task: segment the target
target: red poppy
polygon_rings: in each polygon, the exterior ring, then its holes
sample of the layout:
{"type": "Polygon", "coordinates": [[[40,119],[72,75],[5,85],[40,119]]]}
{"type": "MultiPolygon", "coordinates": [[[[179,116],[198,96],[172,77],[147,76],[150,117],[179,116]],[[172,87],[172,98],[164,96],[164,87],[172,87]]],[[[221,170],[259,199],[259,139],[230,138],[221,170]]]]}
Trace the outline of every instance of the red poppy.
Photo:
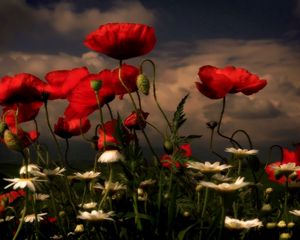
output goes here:
{"type": "Polygon", "coordinates": [[[77,136],[81,134],[81,130],[83,134],[84,133],[85,133],[90,129],[91,125],[90,122],[87,118],[79,119],[66,119],[62,117],[61,116],[58,120],[57,124],[54,125],[54,133],[62,138],[70,138],[73,136],[77,136]]]}
{"type": "Polygon", "coordinates": [[[48,84],[45,89],[45,90],[49,95],[49,99],[53,100],[54,99],[66,99],[73,89],[78,85],[81,80],[89,74],[89,70],[85,67],[81,67],[79,68],[75,68],[71,70],[59,70],[50,72],[46,74],[45,78],[48,83],[48,84]]]}
{"type": "MultiPolygon", "coordinates": [[[[268,176],[268,178],[271,182],[272,181],[279,183],[284,183],[286,182],[286,178],[285,176],[281,176],[278,180],[275,176],[275,174],[274,167],[279,166],[282,164],[293,163],[294,163],[298,166],[300,166],[300,145],[297,145],[295,151],[290,151],[289,149],[285,148],[283,148],[283,158],[281,162],[280,161],[269,164],[266,166],[265,170],[268,176]]],[[[297,173],[298,177],[296,177],[296,181],[300,179],[300,171],[295,172],[297,173]]],[[[288,179],[289,183],[291,180],[292,179],[288,179]]]]}
{"type": "Polygon", "coordinates": [[[3,77],[0,81],[0,105],[7,105],[17,103],[30,103],[36,101],[41,101],[43,91],[46,84],[35,76],[27,73],[20,73],[13,77],[7,76],[3,77]]]}
{"type": "Polygon", "coordinates": [[[250,95],[257,92],[266,86],[267,82],[266,80],[261,80],[258,76],[253,74],[242,68],[237,68],[233,66],[229,66],[224,68],[223,69],[208,65],[207,65],[200,68],[198,74],[201,82],[196,82],[196,86],[199,91],[206,96],[212,99],[217,99],[225,97],[229,93],[234,93],[241,92],[246,95],[250,95]]]}
{"type": "Polygon", "coordinates": [[[4,122],[5,121],[9,127],[11,127],[15,126],[15,115],[18,108],[18,119],[17,117],[18,123],[21,123],[29,121],[30,121],[35,119],[39,112],[40,108],[41,107],[43,103],[41,102],[31,102],[33,103],[28,103],[24,104],[22,103],[10,105],[3,108],[3,112],[2,117],[5,116],[4,122]]]}
{"type": "Polygon", "coordinates": [[[3,201],[5,201],[9,204],[10,204],[17,200],[18,198],[23,197],[26,195],[26,192],[22,189],[18,190],[14,190],[7,193],[4,193],[0,195],[0,215],[2,215],[5,210],[5,206],[3,205],[3,201]]]}
{"type": "Polygon", "coordinates": [[[149,114],[149,113],[141,111],[143,110],[138,110],[139,112],[139,114],[136,114],[138,113],[134,111],[124,120],[124,124],[127,128],[132,129],[138,129],[145,128],[146,124],[145,120],[146,120],[149,114]],[[141,113],[143,118],[140,117],[140,115],[141,113]]]}
{"type": "Polygon", "coordinates": [[[150,52],[154,47],[156,42],[156,38],[155,33],[153,28],[149,26],[141,24],[127,23],[107,23],[109,24],[102,25],[95,31],[89,34],[85,39],[84,44],[89,48],[93,50],[104,54],[115,59],[122,60],[135,57],[144,55],[150,52]]]}
{"type": "Polygon", "coordinates": [[[99,128],[98,149],[101,150],[104,148],[104,144],[106,147],[106,151],[107,149],[116,148],[120,143],[116,137],[117,131],[116,133],[117,125],[118,123],[116,119],[113,119],[113,120],[106,122],[103,126],[99,128]]]}
{"type": "Polygon", "coordinates": [[[173,157],[169,156],[171,155],[165,154],[161,157],[160,161],[163,167],[168,168],[170,169],[176,167],[174,168],[178,169],[185,166],[184,158],[190,158],[192,155],[192,151],[190,145],[191,144],[182,144],[177,150],[174,155],[176,157],[179,153],[180,161],[171,158],[173,157]]]}

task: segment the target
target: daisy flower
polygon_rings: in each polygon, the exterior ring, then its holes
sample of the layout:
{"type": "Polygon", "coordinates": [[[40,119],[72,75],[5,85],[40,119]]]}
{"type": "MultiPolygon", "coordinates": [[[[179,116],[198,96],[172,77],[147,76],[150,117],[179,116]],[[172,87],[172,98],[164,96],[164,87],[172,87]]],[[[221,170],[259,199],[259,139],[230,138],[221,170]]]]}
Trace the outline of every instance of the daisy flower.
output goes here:
{"type": "Polygon", "coordinates": [[[103,163],[111,163],[120,161],[124,161],[124,156],[117,150],[107,150],[103,152],[100,156],[98,160],[98,162],[103,163]]]}
{"type": "Polygon", "coordinates": [[[34,174],[36,172],[40,172],[40,167],[34,164],[28,164],[27,166],[25,165],[21,167],[19,173],[20,175],[25,174],[26,174],[26,170],[27,168],[27,172],[30,173],[34,174]]]}
{"type": "Polygon", "coordinates": [[[100,172],[89,171],[82,173],[82,174],[78,172],[76,173],[74,173],[76,179],[85,181],[89,181],[94,179],[98,177],[100,174],[100,172]]]}
{"type": "Polygon", "coordinates": [[[105,213],[101,210],[97,211],[98,210],[92,210],[92,212],[83,211],[85,212],[83,212],[79,211],[79,216],[78,214],[77,218],[87,221],[92,222],[105,221],[103,220],[115,221],[111,218],[114,214],[114,212],[112,211],[105,213]]]}
{"type": "Polygon", "coordinates": [[[258,150],[252,149],[251,150],[245,149],[237,148],[229,147],[231,148],[227,148],[226,147],[225,152],[233,153],[232,154],[238,157],[243,157],[251,155],[256,155],[258,152],[258,150]]]}
{"type": "Polygon", "coordinates": [[[95,202],[88,202],[90,203],[80,204],[79,203],[79,207],[81,207],[85,209],[92,209],[96,207],[97,205],[97,203],[95,202]]]}
{"type": "Polygon", "coordinates": [[[290,213],[296,216],[300,217],[300,210],[293,210],[288,212],[290,212],[290,213]]]}
{"type": "Polygon", "coordinates": [[[244,229],[255,228],[253,227],[258,227],[258,228],[263,226],[262,222],[257,219],[258,218],[254,219],[245,221],[244,220],[240,220],[228,217],[229,216],[226,216],[225,221],[225,227],[232,230],[244,229]]]}
{"type": "Polygon", "coordinates": [[[34,183],[39,180],[38,179],[37,177],[32,177],[34,178],[11,178],[13,179],[4,178],[4,180],[11,182],[11,183],[6,186],[5,185],[5,189],[9,188],[9,187],[13,186],[13,189],[23,189],[27,187],[28,188],[33,192],[37,191],[36,190],[34,183]]]}
{"type": "Polygon", "coordinates": [[[211,163],[206,161],[205,163],[197,162],[193,162],[189,161],[188,163],[187,161],[187,168],[191,168],[199,171],[205,174],[210,173],[218,173],[224,170],[232,167],[231,165],[221,164],[219,163],[221,162],[217,162],[211,163]]]}
{"type": "Polygon", "coordinates": [[[39,222],[45,219],[42,217],[48,214],[47,213],[43,213],[37,214],[33,213],[33,214],[26,215],[24,219],[24,222],[29,222],[31,223],[35,221],[37,217],[37,219],[38,223],[39,222]]]}
{"type": "Polygon", "coordinates": [[[201,185],[205,187],[211,188],[219,192],[232,192],[237,190],[250,184],[249,182],[244,182],[244,177],[238,177],[234,183],[226,183],[216,184],[211,182],[201,181],[200,182],[201,185]]]}

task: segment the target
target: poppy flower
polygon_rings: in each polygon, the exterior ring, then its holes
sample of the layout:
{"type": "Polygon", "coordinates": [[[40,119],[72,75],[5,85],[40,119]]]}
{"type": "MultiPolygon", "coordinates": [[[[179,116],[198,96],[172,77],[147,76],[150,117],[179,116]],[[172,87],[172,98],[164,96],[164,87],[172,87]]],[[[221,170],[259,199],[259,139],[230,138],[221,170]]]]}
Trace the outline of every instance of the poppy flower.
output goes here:
{"type": "Polygon", "coordinates": [[[119,149],[122,145],[126,145],[129,141],[133,139],[133,137],[124,126],[125,125],[120,125],[118,124],[118,120],[114,119],[112,120],[107,122],[102,126],[99,128],[98,132],[99,134],[98,141],[97,145],[99,150],[103,150],[104,148],[104,141],[106,145],[105,150],[110,150],[119,149]],[[105,134],[105,139],[104,137],[105,134]]]}
{"type": "Polygon", "coordinates": [[[149,26],[141,24],[127,23],[107,23],[109,24],[102,25],[95,31],[89,34],[84,41],[84,44],[89,48],[93,50],[104,54],[110,57],[120,60],[124,60],[126,59],[144,55],[150,52],[154,47],[156,42],[156,38],[155,33],[153,28],[149,26]]]}
{"type": "Polygon", "coordinates": [[[160,159],[162,166],[163,167],[171,169],[175,167],[176,169],[180,169],[182,167],[186,167],[185,158],[190,158],[192,155],[192,151],[190,145],[191,144],[181,144],[173,156],[174,158],[167,154],[164,154],[160,159]]]}
{"type": "Polygon", "coordinates": [[[46,74],[45,78],[48,83],[49,84],[45,87],[45,91],[49,94],[49,98],[47,98],[51,100],[58,99],[66,99],[73,89],[78,85],[81,80],[89,74],[89,70],[85,67],[81,67],[79,68],[75,68],[71,70],[60,70],[52,71],[46,74]]]}
{"type": "MultiPolygon", "coordinates": [[[[300,145],[297,145],[295,151],[290,151],[289,149],[285,148],[283,148],[283,157],[282,161],[278,161],[267,165],[265,169],[266,174],[267,172],[268,178],[269,180],[274,182],[281,183],[285,183],[286,181],[286,176],[282,175],[283,176],[279,176],[275,177],[276,173],[275,169],[277,169],[281,166],[285,164],[294,163],[296,167],[297,166],[300,166],[300,145]]],[[[295,176],[296,180],[300,179],[300,171],[296,171],[297,176],[295,176]]],[[[291,180],[289,177],[288,181],[290,182],[291,180]]]]}
{"type": "Polygon", "coordinates": [[[33,120],[35,119],[39,112],[40,108],[43,104],[42,102],[31,102],[33,103],[28,103],[24,104],[22,103],[10,105],[3,108],[3,112],[2,117],[5,116],[4,122],[5,121],[9,127],[15,126],[15,115],[18,108],[18,113],[17,117],[18,123],[21,123],[33,120]]]}
{"type": "Polygon", "coordinates": [[[7,193],[4,193],[0,195],[0,215],[2,215],[3,214],[5,210],[5,206],[3,204],[4,202],[2,201],[6,201],[9,204],[13,203],[15,201],[21,197],[24,197],[26,194],[26,192],[22,189],[18,190],[14,190],[7,193]]]}
{"type": "Polygon", "coordinates": [[[138,110],[139,112],[139,114],[136,114],[138,113],[134,111],[124,120],[124,124],[127,128],[132,129],[141,129],[145,128],[146,124],[145,120],[146,120],[149,114],[149,113],[141,111],[143,110],[138,110]],[[140,113],[141,114],[143,118],[140,117],[140,113]]]}
{"type": "Polygon", "coordinates": [[[262,80],[257,76],[242,68],[237,68],[233,66],[228,66],[223,69],[208,65],[202,66],[199,70],[198,75],[200,79],[200,82],[196,82],[196,86],[199,91],[206,96],[212,99],[217,99],[225,97],[229,93],[236,93],[241,92],[246,95],[250,95],[257,92],[266,86],[267,82],[266,80],[262,80]]]}
{"type": "Polygon", "coordinates": [[[42,95],[44,88],[46,84],[35,76],[27,73],[21,73],[12,77],[8,76],[3,77],[0,81],[0,105],[7,105],[17,103],[29,103],[37,101],[42,101],[42,95]]]}
{"type": "Polygon", "coordinates": [[[54,133],[62,138],[66,138],[64,139],[70,138],[73,136],[77,136],[81,134],[81,130],[83,134],[84,133],[85,133],[90,129],[91,125],[90,122],[87,118],[79,119],[68,119],[61,117],[58,120],[57,124],[54,125],[54,133]]]}

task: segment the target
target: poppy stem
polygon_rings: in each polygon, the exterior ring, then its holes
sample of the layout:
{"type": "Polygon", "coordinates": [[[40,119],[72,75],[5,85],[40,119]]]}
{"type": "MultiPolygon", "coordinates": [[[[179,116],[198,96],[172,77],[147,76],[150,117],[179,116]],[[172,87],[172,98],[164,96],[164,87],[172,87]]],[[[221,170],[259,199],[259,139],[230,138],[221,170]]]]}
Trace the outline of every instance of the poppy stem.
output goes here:
{"type": "Polygon", "coordinates": [[[106,105],[108,109],[110,116],[111,120],[115,119],[114,118],[112,111],[109,104],[107,102],[106,105]]]}
{"type": "Polygon", "coordinates": [[[47,124],[50,132],[54,140],[56,147],[57,148],[60,161],[61,161],[62,167],[65,165],[63,161],[63,156],[62,151],[59,144],[57,139],[51,126],[50,119],[49,120],[49,115],[47,103],[47,100],[45,100],[44,103],[44,105],[46,117],[47,124]]]}
{"type": "Polygon", "coordinates": [[[224,138],[229,140],[233,145],[233,147],[235,143],[239,148],[241,148],[241,145],[235,140],[230,137],[226,136],[227,135],[222,134],[220,130],[223,117],[225,111],[226,101],[226,97],[224,97],[222,103],[222,108],[218,124],[217,129],[217,131],[218,135],[224,138]]]}
{"type": "Polygon", "coordinates": [[[149,59],[144,59],[140,65],[140,72],[143,73],[143,64],[147,62],[151,64],[152,65],[153,73],[153,79],[152,83],[153,87],[153,96],[157,106],[160,111],[165,119],[167,123],[170,130],[171,132],[172,130],[172,126],[165,113],[159,103],[157,98],[156,91],[156,67],[155,63],[151,60],[149,59]]]}
{"type": "Polygon", "coordinates": [[[100,104],[100,100],[98,95],[98,91],[95,91],[95,94],[98,107],[99,113],[100,122],[103,128],[103,136],[104,138],[103,147],[104,152],[106,148],[106,131],[104,127],[104,121],[102,109],[100,104]]]}

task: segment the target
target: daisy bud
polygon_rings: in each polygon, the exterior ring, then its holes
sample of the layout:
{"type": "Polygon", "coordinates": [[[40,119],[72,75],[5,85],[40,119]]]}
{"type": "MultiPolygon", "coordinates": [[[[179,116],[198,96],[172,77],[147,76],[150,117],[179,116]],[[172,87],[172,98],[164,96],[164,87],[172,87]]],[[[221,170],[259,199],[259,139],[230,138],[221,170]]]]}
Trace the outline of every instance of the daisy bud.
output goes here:
{"type": "Polygon", "coordinates": [[[295,224],[294,222],[290,222],[287,224],[287,228],[292,228],[296,225],[295,224]]]}
{"type": "Polygon", "coordinates": [[[6,123],[1,121],[0,124],[0,136],[3,136],[4,131],[8,129],[8,127],[6,123]]]}
{"type": "Polygon", "coordinates": [[[17,135],[14,134],[9,130],[8,129],[4,131],[4,139],[3,137],[4,142],[8,149],[20,152],[24,149],[23,148],[22,144],[17,135]]]}
{"type": "Polygon", "coordinates": [[[266,189],[265,192],[267,194],[269,194],[273,192],[273,188],[270,187],[266,189]]]}
{"type": "Polygon", "coordinates": [[[268,229],[272,229],[276,227],[276,223],[274,222],[270,222],[266,224],[266,228],[268,229]]]}
{"type": "Polygon", "coordinates": [[[93,90],[97,92],[101,89],[102,85],[102,81],[100,80],[92,80],[91,82],[90,80],[90,85],[93,90]]]}
{"type": "Polygon", "coordinates": [[[74,231],[76,233],[80,233],[84,232],[84,228],[83,224],[79,224],[77,225],[76,226],[76,227],[74,231]]]}
{"type": "Polygon", "coordinates": [[[145,95],[148,95],[149,93],[150,86],[150,82],[146,75],[142,74],[139,74],[137,78],[137,79],[136,83],[139,90],[140,91],[145,95]]]}
{"type": "Polygon", "coordinates": [[[164,151],[168,154],[172,154],[173,152],[173,145],[169,140],[165,140],[164,144],[163,145],[164,151]]]}
{"type": "Polygon", "coordinates": [[[291,234],[289,233],[281,233],[279,239],[280,240],[287,240],[291,238],[291,234]]]}
{"type": "Polygon", "coordinates": [[[286,226],[286,222],[283,220],[282,220],[277,223],[277,227],[281,228],[285,228],[286,226]]]}
{"type": "Polygon", "coordinates": [[[190,212],[188,211],[184,211],[183,216],[185,217],[189,217],[190,216],[190,212]]]}
{"type": "Polygon", "coordinates": [[[272,211],[272,206],[269,204],[264,204],[261,209],[262,212],[267,213],[268,213],[272,211]]]}

